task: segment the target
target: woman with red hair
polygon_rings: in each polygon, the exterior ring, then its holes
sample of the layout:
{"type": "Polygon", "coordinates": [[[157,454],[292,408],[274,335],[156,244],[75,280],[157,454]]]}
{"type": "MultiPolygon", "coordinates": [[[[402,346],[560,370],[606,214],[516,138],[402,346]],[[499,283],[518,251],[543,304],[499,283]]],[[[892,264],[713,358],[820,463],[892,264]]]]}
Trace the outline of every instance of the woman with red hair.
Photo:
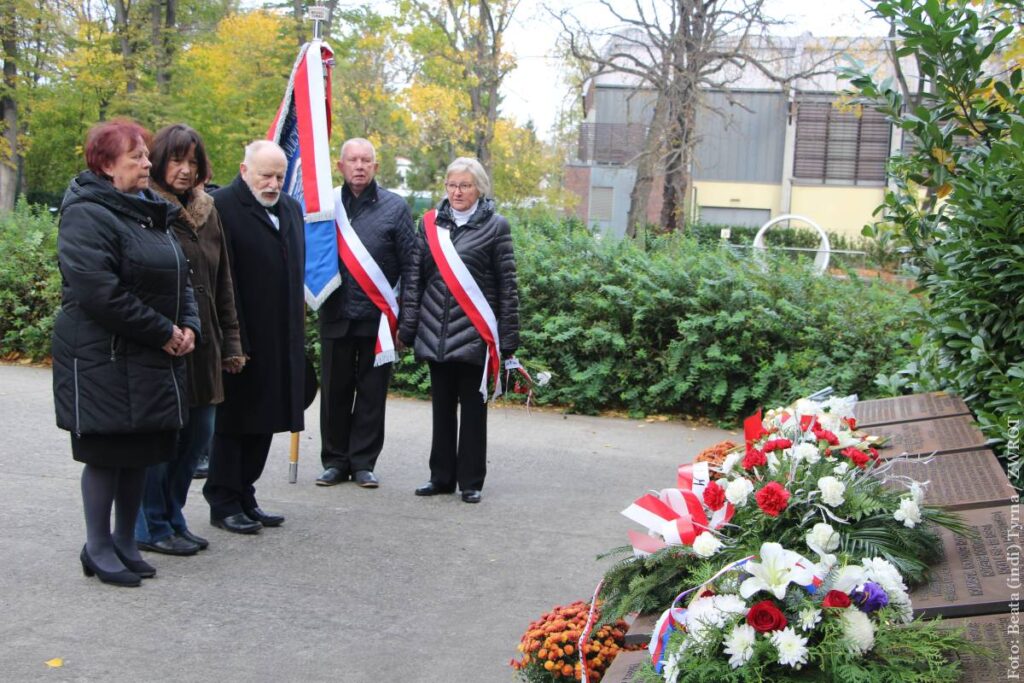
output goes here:
{"type": "Polygon", "coordinates": [[[53,383],[57,425],[71,432],[72,458],[84,464],[81,484],[87,539],[79,557],[85,574],[117,586],[139,586],[140,579],[155,576],[155,569],[140,557],[134,534],[147,466],[170,460],[175,454],[177,433],[185,424],[188,414],[184,355],[192,351],[201,328],[188,276],[188,263],[169,226],[178,210],[149,190],[149,133],[134,121],[119,119],[98,124],[88,132],[85,148],[86,171],[73,178],[62,202],[58,236],[58,261],[62,278],[62,300],[53,331],[53,383]],[[113,531],[110,524],[111,509],[114,513],[113,531]]]}

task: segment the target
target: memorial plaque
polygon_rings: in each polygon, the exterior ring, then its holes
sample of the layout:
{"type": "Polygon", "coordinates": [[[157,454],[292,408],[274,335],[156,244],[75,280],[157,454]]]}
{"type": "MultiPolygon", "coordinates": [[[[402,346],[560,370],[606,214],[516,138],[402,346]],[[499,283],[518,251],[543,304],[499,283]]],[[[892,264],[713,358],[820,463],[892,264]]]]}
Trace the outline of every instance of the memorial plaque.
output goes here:
{"type": "Polygon", "coordinates": [[[943,559],[930,568],[930,582],[913,590],[910,595],[915,614],[927,617],[941,616],[952,617],[1008,613],[1014,593],[1020,591],[1020,563],[1022,527],[1021,505],[1013,504],[961,511],[961,515],[972,536],[960,536],[944,529],[939,530],[943,549],[943,559]]]}
{"type": "Polygon", "coordinates": [[[970,416],[956,416],[913,422],[900,423],[876,427],[864,431],[870,435],[887,439],[885,447],[880,450],[881,457],[886,458],[900,455],[905,452],[910,455],[922,455],[954,453],[979,449],[984,447],[986,439],[970,416]]]}
{"type": "Polygon", "coordinates": [[[625,643],[627,646],[634,645],[645,645],[650,642],[651,635],[660,616],[660,613],[652,613],[648,614],[641,614],[634,619],[625,636],[625,643]]]}
{"type": "Polygon", "coordinates": [[[984,647],[988,651],[987,655],[967,653],[959,653],[963,683],[989,683],[1006,680],[1019,680],[1024,674],[1021,670],[1021,621],[1019,612],[1013,612],[1008,614],[944,620],[943,625],[953,629],[963,629],[963,635],[966,640],[984,647]]]}
{"type": "Polygon", "coordinates": [[[639,680],[638,673],[641,669],[650,659],[650,654],[645,650],[638,651],[623,651],[618,654],[602,678],[602,683],[631,683],[639,680]]]}
{"type": "Polygon", "coordinates": [[[961,398],[942,392],[935,392],[890,398],[864,401],[856,403],[854,411],[858,427],[868,427],[935,418],[970,414],[970,410],[961,398]]]}
{"type": "MultiPolygon", "coordinates": [[[[1009,504],[1016,492],[994,454],[986,449],[926,458],[906,458],[893,462],[891,471],[893,475],[909,477],[922,483],[927,482],[925,503],[942,506],[951,510],[958,510],[1009,504]]],[[[890,486],[899,489],[905,489],[902,483],[894,482],[890,486]]]]}

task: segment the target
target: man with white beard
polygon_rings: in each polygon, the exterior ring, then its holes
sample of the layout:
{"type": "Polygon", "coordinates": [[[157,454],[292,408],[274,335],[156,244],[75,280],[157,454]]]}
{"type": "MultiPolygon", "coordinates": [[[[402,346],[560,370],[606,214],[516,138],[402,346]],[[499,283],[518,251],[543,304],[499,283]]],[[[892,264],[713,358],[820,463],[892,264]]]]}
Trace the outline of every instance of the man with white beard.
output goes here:
{"type": "MultiPolygon", "coordinates": [[[[239,175],[227,186],[212,193],[223,224],[234,286],[243,352],[248,360],[240,371],[226,367],[224,402],[218,406],[214,440],[207,481],[202,491],[211,508],[211,524],[234,533],[255,534],[262,528],[282,525],[285,517],[263,511],[255,498],[255,484],[263,471],[274,433],[303,430],[304,357],[304,224],[300,203],[281,192],[288,163],[282,149],[273,142],[260,139],[247,146],[239,175]]],[[[198,301],[206,294],[196,290],[198,301]]]]}

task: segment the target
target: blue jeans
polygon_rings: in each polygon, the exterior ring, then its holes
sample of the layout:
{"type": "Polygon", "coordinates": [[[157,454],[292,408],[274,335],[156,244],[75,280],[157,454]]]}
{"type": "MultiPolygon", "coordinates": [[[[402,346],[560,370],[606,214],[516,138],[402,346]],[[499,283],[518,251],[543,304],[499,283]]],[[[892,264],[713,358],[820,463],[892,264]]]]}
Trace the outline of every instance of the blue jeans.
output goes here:
{"type": "Polygon", "coordinates": [[[178,447],[175,459],[147,469],[141,510],[136,522],[135,533],[137,541],[153,543],[166,539],[175,533],[187,530],[187,523],[182,513],[197,464],[203,454],[208,454],[212,441],[216,411],[216,405],[189,408],[189,422],[179,433],[178,447]]]}

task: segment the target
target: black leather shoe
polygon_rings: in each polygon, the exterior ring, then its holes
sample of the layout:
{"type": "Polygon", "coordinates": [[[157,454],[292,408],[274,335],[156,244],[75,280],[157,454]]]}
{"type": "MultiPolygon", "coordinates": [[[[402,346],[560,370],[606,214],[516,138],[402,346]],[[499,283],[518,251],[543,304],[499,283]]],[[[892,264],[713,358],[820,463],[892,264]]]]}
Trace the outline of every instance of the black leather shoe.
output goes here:
{"type": "Polygon", "coordinates": [[[210,522],[212,526],[218,527],[227,531],[240,534],[254,534],[264,527],[260,522],[254,521],[244,513],[237,513],[223,518],[217,518],[211,517],[210,522]]]}
{"type": "Polygon", "coordinates": [[[374,473],[368,470],[361,470],[354,473],[353,478],[357,485],[363,488],[377,488],[379,485],[379,481],[374,473]]]}
{"type": "Polygon", "coordinates": [[[264,512],[261,508],[257,507],[250,510],[245,510],[245,515],[252,520],[261,524],[265,527],[277,527],[284,523],[285,519],[284,516],[264,512]]]}
{"type": "Polygon", "coordinates": [[[176,556],[189,556],[198,553],[200,549],[199,545],[190,541],[183,537],[176,535],[172,535],[168,537],[152,543],[149,542],[137,541],[137,545],[140,550],[176,556]]]}
{"type": "Polygon", "coordinates": [[[86,546],[83,546],[80,556],[83,572],[86,577],[96,576],[101,582],[121,587],[136,587],[141,585],[141,577],[128,569],[112,572],[103,570],[94,563],[88,554],[86,546]]]}
{"type": "Polygon", "coordinates": [[[479,503],[481,500],[481,492],[478,490],[462,490],[461,495],[462,501],[466,503],[479,503]]]}
{"type": "Polygon", "coordinates": [[[128,559],[115,545],[115,553],[128,570],[136,574],[142,579],[153,578],[156,576],[156,570],[153,566],[141,559],[137,560],[128,559]]]}
{"type": "Polygon", "coordinates": [[[348,481],[348,475],[342,472],[339,468],[333,467],[327,467],[315,482],[317,486],[334,486],[348,481]]]}
{"type": "Polygon", "coordinates": [[[192,533],[190,530],[187,529],[177,532],[178,536],[198,546],[199,550],[203,550],[207,549],[209,545],[209,541],[192,533]]]}
{"type": "Polygon", "coordinates": [[[455,491],[454,487],[450,488],[445,488],[437,485],[432,481],[430,481],[414,490],[416,496],[432,496],[442,494],[451,494],[455,491]]]}
{"type": "Polygon", "coordinates": [[[204,479],[208,477],[209,472],[208,465],[199,465],[194,471],[193,475],[193,479],[204,479]]]}

